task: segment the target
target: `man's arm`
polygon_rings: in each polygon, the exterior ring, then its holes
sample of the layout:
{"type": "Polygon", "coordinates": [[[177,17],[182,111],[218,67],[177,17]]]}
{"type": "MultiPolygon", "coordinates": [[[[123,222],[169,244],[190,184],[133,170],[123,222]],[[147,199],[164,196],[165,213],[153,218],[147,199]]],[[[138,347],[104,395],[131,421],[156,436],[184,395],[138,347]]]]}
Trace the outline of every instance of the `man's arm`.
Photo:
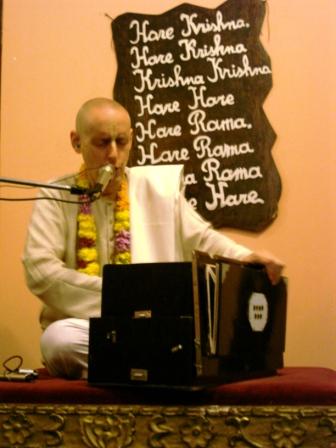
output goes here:
{"type": "Polygon", "coordinates": [[[265,251],[259,252],[253,252],[245,257],[243,257],[242,261],[255,264],[260,264],[265,266],[266,271],[271,282],[274,285],[278,283],[280,279],[284,268],[284,264],[278,259],[273,255],[265,251]]]}
{"type": "Polygon", "coordinates": [[[49,307],[65,316],[84,318],[100,315],[101,282],[101,278],[80,273],[75,270],[76,244],[76,221],[78,208],[76,204],[64,204],[54,199],[68,199],[76,201],[76,197],[59,191],[43,189],[40,196],[49,198],[36,201],[30,223],[23,258],[23,262],[28,288],[49,307]]]}
{"type": "Polygon", "coordinates": [[[193,250],[195,249],[209,253],[211,255],[218,255],[250,263],[255,263],[264,265],[272,284],[276,284],[280,279],[284,266],[282,262],[270,253],[266,252],[255,252],[237,243],[220,232],[212,228],[211,224],[203,219],[198,213],[193,210],[184,197],[180,194],[179,204],[181,215],[181,227],[184,240],[184,246],[187,251],[185,255],[189,259],[193,250]]]}
{"type": "Polygon", "coordinates": [[[211,223],[203,219],[190,205],[181,193],[178,200],[181,233],[183,241],[183,246],[186,258],[191,259],[192,250],[198,250],[209,253],[211,255],[220,255],[229,258],[241,260],[245,257],[251,255],[252,251],[249,249],[237,243],[212,227],[211,223]]]}

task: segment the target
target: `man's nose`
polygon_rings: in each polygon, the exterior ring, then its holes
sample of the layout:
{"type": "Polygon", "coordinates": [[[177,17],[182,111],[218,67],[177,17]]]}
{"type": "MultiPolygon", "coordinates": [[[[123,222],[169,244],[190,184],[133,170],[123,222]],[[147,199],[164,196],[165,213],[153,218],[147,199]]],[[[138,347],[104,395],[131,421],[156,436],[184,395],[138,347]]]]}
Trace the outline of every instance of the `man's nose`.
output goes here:
{"type": "Polygon", "coordinates": [[[117,154],[118,156],[117,150],[117,146],[115,142],[111,142],[111,143],[108,148],[108,155],[107,153],[108,161],[111,163],[116,163],[117,159],[117,154]]]}

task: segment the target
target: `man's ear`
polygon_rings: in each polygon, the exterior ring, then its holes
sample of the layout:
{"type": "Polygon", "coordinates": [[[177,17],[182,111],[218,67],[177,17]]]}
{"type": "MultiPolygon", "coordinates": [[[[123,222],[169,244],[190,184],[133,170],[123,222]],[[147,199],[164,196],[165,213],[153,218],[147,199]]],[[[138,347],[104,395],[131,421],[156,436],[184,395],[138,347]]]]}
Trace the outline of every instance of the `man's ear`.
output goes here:
{"type": "Polygon", "coordinates": [[[72,146],[77,153],[81,153],[80,137],[78,133],[75,131],[71,131],[70,136],[72,146]]]}
{"type": "Polygon", "coordinates": [[[131,147],[133,143],[133,128],[130,129],[130,133],[131,147]]]}

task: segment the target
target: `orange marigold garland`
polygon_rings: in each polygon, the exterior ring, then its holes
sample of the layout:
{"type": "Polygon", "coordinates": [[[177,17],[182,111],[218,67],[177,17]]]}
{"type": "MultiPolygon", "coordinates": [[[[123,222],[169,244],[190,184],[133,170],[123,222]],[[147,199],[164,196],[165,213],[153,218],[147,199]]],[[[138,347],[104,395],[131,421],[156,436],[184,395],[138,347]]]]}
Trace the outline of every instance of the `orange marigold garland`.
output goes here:
{"type": "MultiPolygon", "coordinates": [[[[89,195],[81,195],[80,200],[79,212],[77,218],[77,270],[88,275],[100,275],[100,267],[96,241],[97,243],[97,232],[90,201],[89,195]]],[[[127,264],[131,262],[130,241],[130,217],[128,193],[128,184],[126,176],[124,176],[116,198],[115,213],[113,230],[114,234],[114,247],[113,262],[116,264],[127,264]]],[[[85,188],[89,188],[89,182],[86,174],[85,167],[81,167],[80,172],[76,179],[77,185],[85,188]]]]}
{"type": "Polygon", "coordinates": [[[115,243],[114,252],[114,264],[127,264],[131,263],[131,256],[130,225],[130,211],[128,189],[128,184],[126,176],[124,175],[119,191],[117,192],[114,221],[114,239],[115,243]]]}

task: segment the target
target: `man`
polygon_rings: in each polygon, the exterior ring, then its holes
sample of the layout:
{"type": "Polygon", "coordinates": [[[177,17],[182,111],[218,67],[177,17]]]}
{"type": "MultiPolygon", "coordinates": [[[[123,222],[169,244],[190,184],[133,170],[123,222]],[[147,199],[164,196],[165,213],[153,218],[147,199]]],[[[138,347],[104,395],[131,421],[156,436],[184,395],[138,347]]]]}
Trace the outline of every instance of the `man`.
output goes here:
{"type": "Polygon", "coordinates": [[[129,114],[118,102],[104,98],[96,98],[85,102],[77,114],[76,129],[70,133],[72,146],[82,157],[84,165],[78,174],[57,181],[69,185],[77,184],[86,187],[93,187],[96,183],[101,168],[108,164],[113,167],[113,175],[99,199],[90,204],[86,203],[76,204],[76,198],[67,191],[47,189],[42,189],[41,196],[51,199],[36,202],[29,227],[23,259],[28,287],[43,303],[40,319],[42,329],[41,348],[44,363],[52,375],[73,378],[87,378],[88,340],[88,318],[99,316],[102,284],[101,274],[103,265],[107,263],[150,262],[190,260],[192,251],[196,249],[233,258],[264,264],[272,282],[278,282],[283,265],[271,256],[257,254],[227,238],[215,230],[189,206],[181,190],[182,167],[178,166],[140,167],[126,168],[132,144],[132,130],[129,114]]]}

